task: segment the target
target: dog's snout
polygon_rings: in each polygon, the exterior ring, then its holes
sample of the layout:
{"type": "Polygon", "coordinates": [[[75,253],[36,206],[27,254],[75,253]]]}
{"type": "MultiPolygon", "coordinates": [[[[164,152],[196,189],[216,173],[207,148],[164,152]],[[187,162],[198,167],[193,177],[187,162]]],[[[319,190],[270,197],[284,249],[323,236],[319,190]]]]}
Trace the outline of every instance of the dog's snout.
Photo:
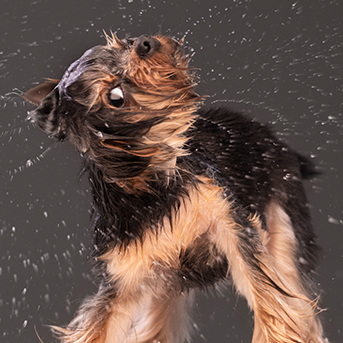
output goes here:
{"type": "Polygon", "coordinates": [[[144,35],[141,35],[137,40],[135,48],[135,51],[140,58],[144,58],[150,56],[155,52],[158,50],[161,45],[161,43],[155,38],[144,35]]]}

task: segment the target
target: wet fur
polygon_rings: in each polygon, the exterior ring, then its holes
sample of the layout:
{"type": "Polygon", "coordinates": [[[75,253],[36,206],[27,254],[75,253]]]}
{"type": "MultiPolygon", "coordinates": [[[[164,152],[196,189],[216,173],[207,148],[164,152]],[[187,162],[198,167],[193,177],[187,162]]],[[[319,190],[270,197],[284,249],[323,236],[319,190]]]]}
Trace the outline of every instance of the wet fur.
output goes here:
{"type": "Polygon", "coordinates": [[[289,342],[324,343],[323,332],[319,318],[312,274],[316,266],[318,252],[302,180],[315,173],[310,162],[276,139],[269,128],[225,107],[198,108],[202,99],[193,90],[195,85],[182,44],[166,36],[121,40],[114,36],[107,38],[107,45],[92,48],[70,66],[60,81],[51,80],[26,92],[25,99],[39,106],[28,115],[43,131],[59,140],[68,140],[84,155],[84,170],[88,173],[93,195],[94,221],[94,256],[101,280],[99,292],[84,301],[74,319],[66,328],[54,328],[60,340],[65,343],[164,342],[182,342],[191,338],[190,312],[195,288],[208,288],[221,280],[232,279],[238,293],[244,296],[254,313],[255,323],[253,343],[289,342]],[[109,90],[120,85],[124,97],[124,104],[118,109],[109,102],[109,90]]]}

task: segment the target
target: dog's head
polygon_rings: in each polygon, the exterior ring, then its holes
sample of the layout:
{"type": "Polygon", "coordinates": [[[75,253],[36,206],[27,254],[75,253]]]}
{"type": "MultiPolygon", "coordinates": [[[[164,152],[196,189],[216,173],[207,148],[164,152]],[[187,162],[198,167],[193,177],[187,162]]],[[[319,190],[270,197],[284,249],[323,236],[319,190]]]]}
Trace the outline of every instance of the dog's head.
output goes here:
{"type": "Polygon", "coordinates": [[[90,160],[100,168],[109,182],[146,176],[150,173],[167,167],[170,162],[183,153],[183,146],[187,138],[185,133],[194,119],[194,113],[199,97],[193,90],[194,82],[188,67],[188,57],[184,54],[182,44],[167,36],[142,36],[138,38],[120,40],[115,36],[107,37],[107,45],[93,47],[87,51],[67,69],[61,80],[50,80],[26,92],[25,99],[39,106],[29,113],[29,120],[37,124],[43,131],[59,140],[67,139],[90,160]]]}

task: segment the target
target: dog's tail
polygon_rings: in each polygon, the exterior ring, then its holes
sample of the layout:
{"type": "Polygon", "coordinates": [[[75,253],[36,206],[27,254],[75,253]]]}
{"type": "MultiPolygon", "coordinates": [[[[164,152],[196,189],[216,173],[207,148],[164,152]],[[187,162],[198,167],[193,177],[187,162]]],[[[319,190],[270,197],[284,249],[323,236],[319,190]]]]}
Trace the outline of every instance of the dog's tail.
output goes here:
{"type": "Polygon", "coordinates": [[[322,174],[317,170],[315,165],[309,158],[297,153],[297,156],[300,168],[301,175],[302,179],[311,179],[317,175],[322,174]]]}

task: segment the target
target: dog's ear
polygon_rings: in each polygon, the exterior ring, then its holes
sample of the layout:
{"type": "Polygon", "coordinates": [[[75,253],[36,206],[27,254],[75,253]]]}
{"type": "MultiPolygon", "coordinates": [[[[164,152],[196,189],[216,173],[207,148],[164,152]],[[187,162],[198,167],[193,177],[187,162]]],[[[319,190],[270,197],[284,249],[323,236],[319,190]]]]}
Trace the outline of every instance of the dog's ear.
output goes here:
{"type": "Polygon", "coordinates": [[[59,91],[58,87],[53,88],[50,92],[51,84],[49,88],[48,86],[43,87],[43,90],[40,90],[40,86],[38,86],[28,92],[29,94],[29,101],[38,106],[33,110],[29,111],[28,114],[27,120],[38,125],[38,127],[46,133],[55,137],[60,140],[65,138],[64,120],[61,120],[60,115],[59,106],[59,91]],[[39,88],[36,92],[35,88],[39,88]]]}
{"type": "Polygon", "coordinates": [[[24,99],[37,106],[39,106],[42,100],[56,87],[59,82],[59,80],[53,79],[47,79],[47,81],[27,91],[24,95],[24,99]]]}

